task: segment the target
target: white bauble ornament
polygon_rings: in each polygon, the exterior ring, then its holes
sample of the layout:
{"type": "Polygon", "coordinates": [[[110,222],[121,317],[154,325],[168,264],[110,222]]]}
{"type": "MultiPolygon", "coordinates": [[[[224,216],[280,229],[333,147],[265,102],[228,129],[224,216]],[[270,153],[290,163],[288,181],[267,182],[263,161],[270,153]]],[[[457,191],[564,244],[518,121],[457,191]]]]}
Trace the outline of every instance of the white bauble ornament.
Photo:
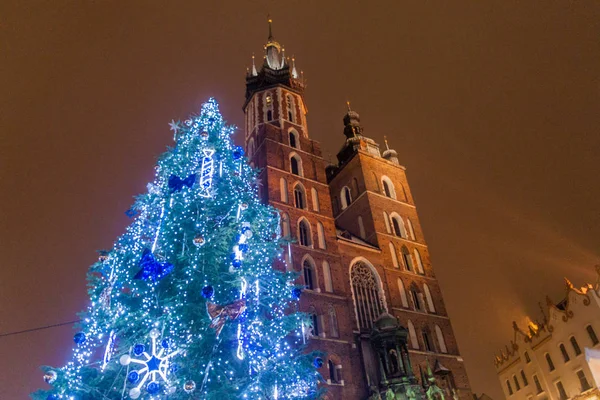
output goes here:
{"type": "Polygon", "coordinates": [[[130,356],[126,354],[121,356],[119,361],[121,365],[125,366],[129,365],[131,361],[131,357],[130,356]]]}
{"type": "Polygon", "coordinates": [[[132,388],[129,392],[129,394],[130,398],[135,399],[140,398],[138,397],[142,394],[141,393],[140,389],[136,388],[132,388]]]}

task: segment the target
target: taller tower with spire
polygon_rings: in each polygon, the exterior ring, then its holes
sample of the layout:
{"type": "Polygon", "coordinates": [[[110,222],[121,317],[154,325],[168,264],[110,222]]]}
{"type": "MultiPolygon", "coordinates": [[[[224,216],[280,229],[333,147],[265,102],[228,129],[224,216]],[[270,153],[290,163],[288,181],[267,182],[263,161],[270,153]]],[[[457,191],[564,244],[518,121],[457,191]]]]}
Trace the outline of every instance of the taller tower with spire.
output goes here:
{"type": "Polygon", "coordinates": [[[262,65],[257,66],[254,57],[247,73],[244,106],[246,151],[251,164],[260,169],[261,198],[280,211],[282,235],[290,240],[281,261],[273,267],[298,272],[304,288],[300,301],[300,309],[311,315],[312,327],[305,332],[308,347],[327,354],[319,370],[325,379],[329,400],[402,399],[453,399],[470,400],[472,395],[438,282],[435,276],[404,168],[399,161],[397,152],[389,147],[387,141],[383,153],[376,141],[366,136],[358,113],[349,107],[343,118],[345,139],[337,157],[337,165],[331,165],[323,158],[320,144],[308,135],[303,75],[297,73],[294,59],[286,58],[283,46],[275,39],[270,18],[262,65]]]}

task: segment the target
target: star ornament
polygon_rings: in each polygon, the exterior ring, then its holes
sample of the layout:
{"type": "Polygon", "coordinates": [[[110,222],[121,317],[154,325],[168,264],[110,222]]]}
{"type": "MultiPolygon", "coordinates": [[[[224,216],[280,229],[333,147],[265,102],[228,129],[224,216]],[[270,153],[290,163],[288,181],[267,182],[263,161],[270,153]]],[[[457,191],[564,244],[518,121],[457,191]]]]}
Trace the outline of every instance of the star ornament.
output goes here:
{"type": "Polygon", "coordinates": [[[172,119],[173,120],[169,123],[170,129],[170,130],[174,132],[175,136],[181,128],[180,129],[179,121],[175,121],[172,119]]]}
{"type": "Polygon", "coordinates": [[[137,399],[141,394],[141,389],[146,385],[146,390],[151,396],[159,392],[161,381],[168,385],[168,374],[170,370],[170,362],[172,358],[178,354],[178,350],[171,351],[171,342],[168,340],[162,340],[159,344],[158,341],[160,334],[157,329],[153,329],[150,333],[152,343],[150,352],[146,351],[145,346],[141,344],[135,345],[132,356],[124,355],[119,359],[122,365],[136,364],[142,368],[134,369],[129,373],[127,378],[129,382],[135,385],[129,392],[130,398],[137,399]]]}

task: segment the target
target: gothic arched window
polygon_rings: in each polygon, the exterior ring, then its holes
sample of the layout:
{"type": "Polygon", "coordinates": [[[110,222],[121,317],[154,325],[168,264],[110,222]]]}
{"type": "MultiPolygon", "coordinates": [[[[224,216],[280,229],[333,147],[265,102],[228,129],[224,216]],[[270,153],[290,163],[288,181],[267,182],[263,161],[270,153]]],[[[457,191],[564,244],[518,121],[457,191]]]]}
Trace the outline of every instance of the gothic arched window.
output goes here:
{"type": "Polygon", "coordinates": [[[317,222],[317,228],[318,242],[319,248],[324,249],[326,249],[326,245],[324,227],[322,223],[321,222],[317,222]]]}
{"type": "Polygon", "coordinates": [[[406,239],[407,235],[405,225],[403,220],[398,214],[394,213],[391,216],[392,223],[394,230],[395,235],[406,239]]]}
{"type": "Polygon", "coordinates": [[[414,271],[413,263],[412,262],[412,258],[406,246],[402,246],[401,250],[402,256],[405,266],[408,271],[414,271]]]}
{"type": "Polygon", "coordinates": [[[406,290],[402,280],[399,277],[398,280],[398,286],[400,294],[402,306],[405,308],[408,308],[408,301],[406,293],[406,290]]]}
{"type": "Polygon", "coordinates": [[[309,260],[305,260],[303,263],[303,273],[305,285],[306,289],[314,290],[316,287],[316,282],[315,271],[314,267],[309,260]]]}
{"type": "Polygon", "coordinates": [[[290,223],[289,216],[287,213],[283,213],[281,216],[282,230],[282,236],[285,237],[289,237],[290,235],[290,223]]]}
{"type": "Polygon", "coordinates": [[[423,287],[425,294],[426,300],[428,305],[429,311],[435,313],[435,308],[431,294],[431,293],[427,284],[424,284],[423,287]]]}
{"type": "Polygon", "coordinates": [[[351,203],[352,202],[352,198],[350,189],[346,186],[344,186],[341,191],[342,210],[347,208],[351,203]]]}
{"type": "Polygon", "coordinates": [[[374,321],[379,317],[384,310],[382,295],[375,271],[370,268],[366,263],[359,261],[351,267],[351,282],[358,321],[359,329],[364,330],[370,330],[374,321]]]}
{"type": "Polygon", "coordinates": [[[436,336],[437,336],[440,352],[444,353],[448,353],[444,337],[440,327],[437,325],[435,325],[436,336]]]}
{"type": "Polygon", "coordinates": [[[273,99],[272,95],[269,93],[265,96],[266,118],[267,121],[271,121],[273,118],[273,99]]]}
{"type": "Polygon", "coordinates": [[[320,206],[319,201],[318,194],[317,190],[313,187],[312,189],[311,187],[311,194],[313,207],[313,211],[318,212],[320,211],[320,206]]]}
{"type": "Polygon", "coordinates": [[[419,349],[419,344],[415,330],[413,323],[409,320],[408,319],[407,323],[409,334],[410,341],[412,349],[419,349]]]}
{"type": "Polygon", "coordinates": [[[418,272],[421,274],[424,274],[424,270],[422,261],[421,256],[419,251],[415,247],[414,252],[414,253],[417,265],[418,272]]]}
{"type": "Polygon", "coordinates": [[[294,106],[292,96],[289,94],[287,94],[286,97],[286,103],[288,115],[288,120],[292,122],[295,122],[294,114],[294,106]]]}
{"type": "Polygon", "coordinates": [[[292,174],[300,176],[304,176],[303,175],[302,161],[299,155],[294,153],[290,157],[290,170],[292,174]]]}
{"type": "Polygon", "coordinates": [[[289,132],[289,140],[290,146],[294,148],[298,148],[298,144],[299,142],[298,138],[298,134],[295,130],[291,129],[289,132]]]}
{"type": "Polygon", "coordinates": [[[323,272],[324,280],[325,291],[329,292],[333,292],[332,280],[331,273],[330,264],[325,259],[322,264],[323,268],[323,272]]]}
{"type": "Polygon", "coordinates": [[[301,209],[305,209],[306,207],[306,195],[304,187],[302,184],[298,183],[294,188],[294,195],[295,207],[301,209]]]}
{"type": "Polygon", "coordinates": [[[396,195],[394,186],[391,180],[387,176],[383,176],[385,177],[382,177],[382,181],[383,191],[385,196],[391,198],[396,199],[396,195]]]}
{"type": "Polygon", "coordinates": [[[299,229],[298,227],[299,235],[299,241],[300,245],[305,246],[311,246],[312,242],[311,237],[311,231],[310,226],[306,219],[302,219],[299,223],[299,229]]]}

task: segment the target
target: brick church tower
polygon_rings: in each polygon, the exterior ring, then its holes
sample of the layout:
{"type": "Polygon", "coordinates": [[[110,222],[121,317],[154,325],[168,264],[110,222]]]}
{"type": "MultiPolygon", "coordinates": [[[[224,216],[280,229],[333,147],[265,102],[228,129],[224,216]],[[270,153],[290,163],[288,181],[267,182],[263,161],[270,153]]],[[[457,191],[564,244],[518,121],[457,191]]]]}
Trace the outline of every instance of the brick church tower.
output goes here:
{"type": "Polygon", "coordinates": [[[251,164],[261,169],[262,199],[281,211],[282,235],[291,239],[280,268],[298,271],[305,287],[300,300],[301,310],[310,313],[313,327],[307,327],[308,347],[327,353],[320,371],[326,380],[329,399],[360,400],[393,394],[395,399],[471,399],[472,395],[464,367],[431,263],[404,168],[399,164],[397,152],[386,147],[383,152],[375,141],[364,135],[358,114],[349,108],[343,119],[345,141],[338,155],[338,165],[330,165],[322,156],[321,145],[308,135],[303,78],[297,72],[294,59],[286,58],[282,46],[273,38],[270,20],[263,64],[258,69],[254,63],[246,76],[245,115],[245,148],[251,164]]]}

